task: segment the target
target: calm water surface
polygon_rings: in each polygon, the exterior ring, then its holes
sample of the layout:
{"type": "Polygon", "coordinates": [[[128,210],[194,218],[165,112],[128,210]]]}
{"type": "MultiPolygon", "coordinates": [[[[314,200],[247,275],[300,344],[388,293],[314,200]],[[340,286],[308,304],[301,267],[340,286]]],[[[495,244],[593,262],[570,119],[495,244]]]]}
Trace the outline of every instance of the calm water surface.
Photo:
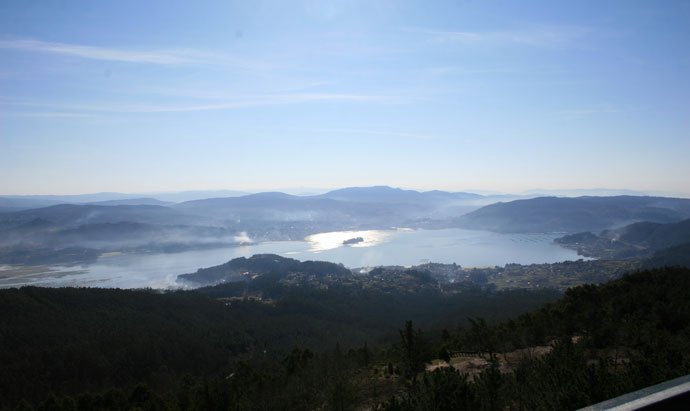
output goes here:
{"type": "Polygon", "coordinates": [[[221,264],[234,258],[263,253],[272,253],[300,260],[320,260],[341,263],[350,268],[381,265],[415,265],[427,262],[454,263],[467,267],[476,266],[503,265],[509,263],[529,264],[534,263],[551,263],[582,258],[573,251],[562,248],[551,242],[558,235],[542,234],[501,234],[488,232],[456,229],[432,230],[417,230],[401,229],[340,232],[315,234],[302,241],[269,242],[245,246],[207,250],[199,250],[168,254],[126,254],[101,256],[95,264],[79,267],[34,267],[30,273],[19,271],[14,267],[0,267],[0,287],[16,286],[27,284],[50,286],[91,286],[132,288],[145,287],[160,288],[177,287],[176,278],[179,274],[194,272],[199,268],[221,264]],[[361,236],[364,241],[353,245],[343,246],[343,241],[361,236]]]}

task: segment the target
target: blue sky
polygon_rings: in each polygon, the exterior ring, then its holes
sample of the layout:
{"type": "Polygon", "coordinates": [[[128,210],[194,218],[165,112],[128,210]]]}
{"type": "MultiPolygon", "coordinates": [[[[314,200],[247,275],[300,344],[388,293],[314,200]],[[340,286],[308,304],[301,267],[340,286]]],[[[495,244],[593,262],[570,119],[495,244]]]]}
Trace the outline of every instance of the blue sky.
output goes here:
{"type": "Polygon", "coordinates": [[[135,192],[196,189],[264,190],[288,187],[328,188],[382,184],[420,189],[519,191],[534,188],[567,189],[603,187],[690,193],[690,2],[686,1],[518,1],[503,2],[483,1],[309,1],[159,1],[3,1],[0,5],[0,194],[66,194],[105,191],[135,192]]]}

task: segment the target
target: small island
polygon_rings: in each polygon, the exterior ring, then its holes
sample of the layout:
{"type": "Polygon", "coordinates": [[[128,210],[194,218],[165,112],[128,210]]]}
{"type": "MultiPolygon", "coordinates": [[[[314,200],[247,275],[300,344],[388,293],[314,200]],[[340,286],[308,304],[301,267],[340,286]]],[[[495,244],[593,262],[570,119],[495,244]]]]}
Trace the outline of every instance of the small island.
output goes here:
{"type": "Polygon", "coordinates": [[[354,238],[353,238],[343,241],[343,245],[352,245],[360,243],[364,241],[364,238],[362,237],[356,237],[354,238]]]}

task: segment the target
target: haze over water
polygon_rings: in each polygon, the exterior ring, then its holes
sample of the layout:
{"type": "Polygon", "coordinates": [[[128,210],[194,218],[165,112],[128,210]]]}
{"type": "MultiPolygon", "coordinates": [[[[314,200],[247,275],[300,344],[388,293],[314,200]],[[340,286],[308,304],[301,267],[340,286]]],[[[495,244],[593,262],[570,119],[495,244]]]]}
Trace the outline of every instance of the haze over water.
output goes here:
{"type": "Polygon", "coordinates": [[[198,268],[214,266],[239,257],[249,257],[255,254],[271,253],[301,260],[319,260],[341,263],[350,268],[384,265],[416,265],[428,262],[445,263],[456,263],[465,267],[503,265],[510,263],[528,264],[535,263],[551,263],[582,258],[573,251],[556,246],[552,240],[559,235],[545,234],[499,234],[490,232],[455,229],[433,230],[376,230],[322,233],[307,237],[305,241],[280,241],[226,248],[190,251],[168,254],[126,254],[101,257],[95,264],[79,267],[47,267],[28,278],[15,279],[6,266],[0,273],[0,287],[17,286],[28,284],[47,286],[89,286],[131,288],[149,287],[154,288],[177,287],[176,277],[180,274],[195,272],[198,268]],[[361,236],[364,241],[353,245],[343,245],[343,241],[361,236]]]}

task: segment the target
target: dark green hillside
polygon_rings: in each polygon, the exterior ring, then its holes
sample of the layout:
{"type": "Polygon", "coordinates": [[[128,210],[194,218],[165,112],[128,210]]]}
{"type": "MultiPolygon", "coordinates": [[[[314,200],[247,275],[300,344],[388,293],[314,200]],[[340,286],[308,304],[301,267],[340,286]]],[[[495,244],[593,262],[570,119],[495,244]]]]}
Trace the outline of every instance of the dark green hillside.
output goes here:
{"type": "Polygon", "coordinates": [[[40,398],[51,391],[64,394],[90,390],[99,390],[109,386],[121,386],[133,381],[168,381],[189,373],[200,375],[214,374],[226,367],[230,357],[247,350],[247,343],[241,322],[222,304],[198,294],[182,292],[164,295],[150,292],[109,289],[51,289],[26,287],[0,291],[0,345],[0,388],[0,405],[23,398],[40,398]]]}
{"type": "Polygon", "coordinates": [[[492,204],[462,216],[455,220],[460,227],[512,233],[543,232],[563,232],[572,233],[588,231],[596,232],[638,221],[646,221],[658,223],[676,222],[690,217],[690,199],[654,197],[616,196],[614,197],[585,197],[569,198],[547,197],[492,204]]]}
{"type": "Polygon", "coordinates": [[[473,320],[471,326],[455,335],[449,335],[444,346],[445,352],[454,350],[482,352],[487,364],[480,374],[470,377],[450,368],[427,372],[419,382],[411,384],[405,395],[392,398],[382,406],[384,410],[471,409],[526,409],[533,410],[576,409],[690,373],[690,269],[676,267],[633,273],[600,286],[585,285],[569,289],[563,298],[536,311],[493,326],[480,319],[473,320]],[[552,345],[546,354],[534,356],[534,346],[552,345]],[[525,347],[523,351],[512,351],[525,347]]]}
{"type": "Polygon", "coordinates": [[[470,287],[449,292],[428,286],[430,279],[420,271],[383,271],[362,282],[324,288],[283,281],[290,276],[267,274],[249,282],[229,283],[192,292],[157,293],[129,290],[24,288],[0,291],[0,409],[12,409],[22,399],[46,409],[83,410],[150,409],[169,410],[244,409],[347,409],[374,407],[385,410],[470,409],[574,409],[690,372],[690,269],[668,268],[634,273],[598,286],[586,285],[570,289],[556,302],[552,293],[520,291],[495,293],[470,287]],[[389,289],[373,281],[386,273],[409,286],[389,289]],[[447,367],[425,372],[425,364],[436,358],[446,359],[463,371],[447,367]],[[254,292],[273,294],[272,300],[256,298],[254,292]]]}
{"type": "MultiPolygon", "coordinates": [[[[632,224],[616,229],[606,230],[598,234],[587,232],[569,235],[554,240],[563,246],[577,250],[579,254],[601,258],[616,258],[647,257],[666,248],[678,246],[684,244],[690,243],[690,218],[679,222],[664,224],[649,222],[641,222],[632,224]]],[[[661,260],[655,266],[685,264],[677,259],[661,260]]],[[[645,266],[651,266],[649,262],[645,266]]]]}
{"type": "MultiPolygon", "coordinates": [[[[625,275],[619,279],[596,286],[592,285],[585,285],[569,289],[558,302],[550,304],[523,318],[526,324],[543,324],[545,338],[556,338],[568,335],[582,335],[587,346],[603,348],[617,345],[632,348],[640,348],[650,345],[682,345],[690,344],[690,340],[685,340],[690,334],[690,269],[677,267],[673,268],[669,267],[625,275]]],[[[690,351],[684,354],[690,361],[690,351]]]]}
{"type": "MultiPolygon", "coordinates": [[[[640,243],[647,245],[651,249],[657,250],[685,243],[690,242],[690,219],[685,220],[677,223],[662,224],[654,227],[647,233],[634,237],[631,232],[626,232],[622,234],[623,240],[626,241],[640,243]]],[[[632,232],[632,226],[628,229],[632,232]]]]}
{"type": "Polygon", "coordinates": [[[257,254],[249,258],[241,257],[232,260],[224,264],[212,267],[199,269],[197,272],[178,276],[182,280],[198,285],[213,284],[226,281],[245,281],[251,278],[251,275],[259,275],[273,272],[280,273],[299,272],[309,275],[322,276],[327,275],[350,276],[351,272],[342,265],[319,261],[307,261],[303,262],[273,254],[257,254]]]}
{"type": "Polygon", "coordinates": [[[660,250],[655,253],[643,263],[643,267],[650,268],[668,266],[677,266],[690,267],[690,242],[660,250]]]}
{"type": "Polygon", "coordinates": [[[648,222],[635,223],[618,229],[602,231],[600,237],[650,249],[657,250],[685,243],[690,241],[690,218],[679,222],[664,224],[648,222]]]}
{"type": "MultiPolygon", "coordinates": [[[[325,289],[277,284],[285,274],[261,276],[248,283],[231,283],[195,291],[163,293],[120,289],[66,288],[55,289],[30,287],[0,290],[0,373],[0,409],[21,399],[41,400],[50,392],[62,395],[72,395],[84,391],[98,392],[112,386],[126,389],[141,381],[158,392],[166,392],[185,376],[210,377],[231,373],[238,361],[247,361],[255,365],[268,361],[271,369],[280,365],[282,359],[296,346],[306,347],[317,353],[333,349],[339,342],[343,348],[360,346],[366,342],[375,345],[383,338],[395,336],[396,326],[409,318],[426,325],[443,324],[452,326],[456,320],[479,315],[499,319],[533,309],[558,297],[554,291],[530,292],[519,291],[493,294],[478,289],[446,298],[439,292],[420,291],[404,294],[361,289],[353,285],[325,289]],[[275,298],[263,301],[225,298],[244,293],[238,285],[275,298]]],[[[260,265],[259,258],[252,261],[260,265]]]]}

